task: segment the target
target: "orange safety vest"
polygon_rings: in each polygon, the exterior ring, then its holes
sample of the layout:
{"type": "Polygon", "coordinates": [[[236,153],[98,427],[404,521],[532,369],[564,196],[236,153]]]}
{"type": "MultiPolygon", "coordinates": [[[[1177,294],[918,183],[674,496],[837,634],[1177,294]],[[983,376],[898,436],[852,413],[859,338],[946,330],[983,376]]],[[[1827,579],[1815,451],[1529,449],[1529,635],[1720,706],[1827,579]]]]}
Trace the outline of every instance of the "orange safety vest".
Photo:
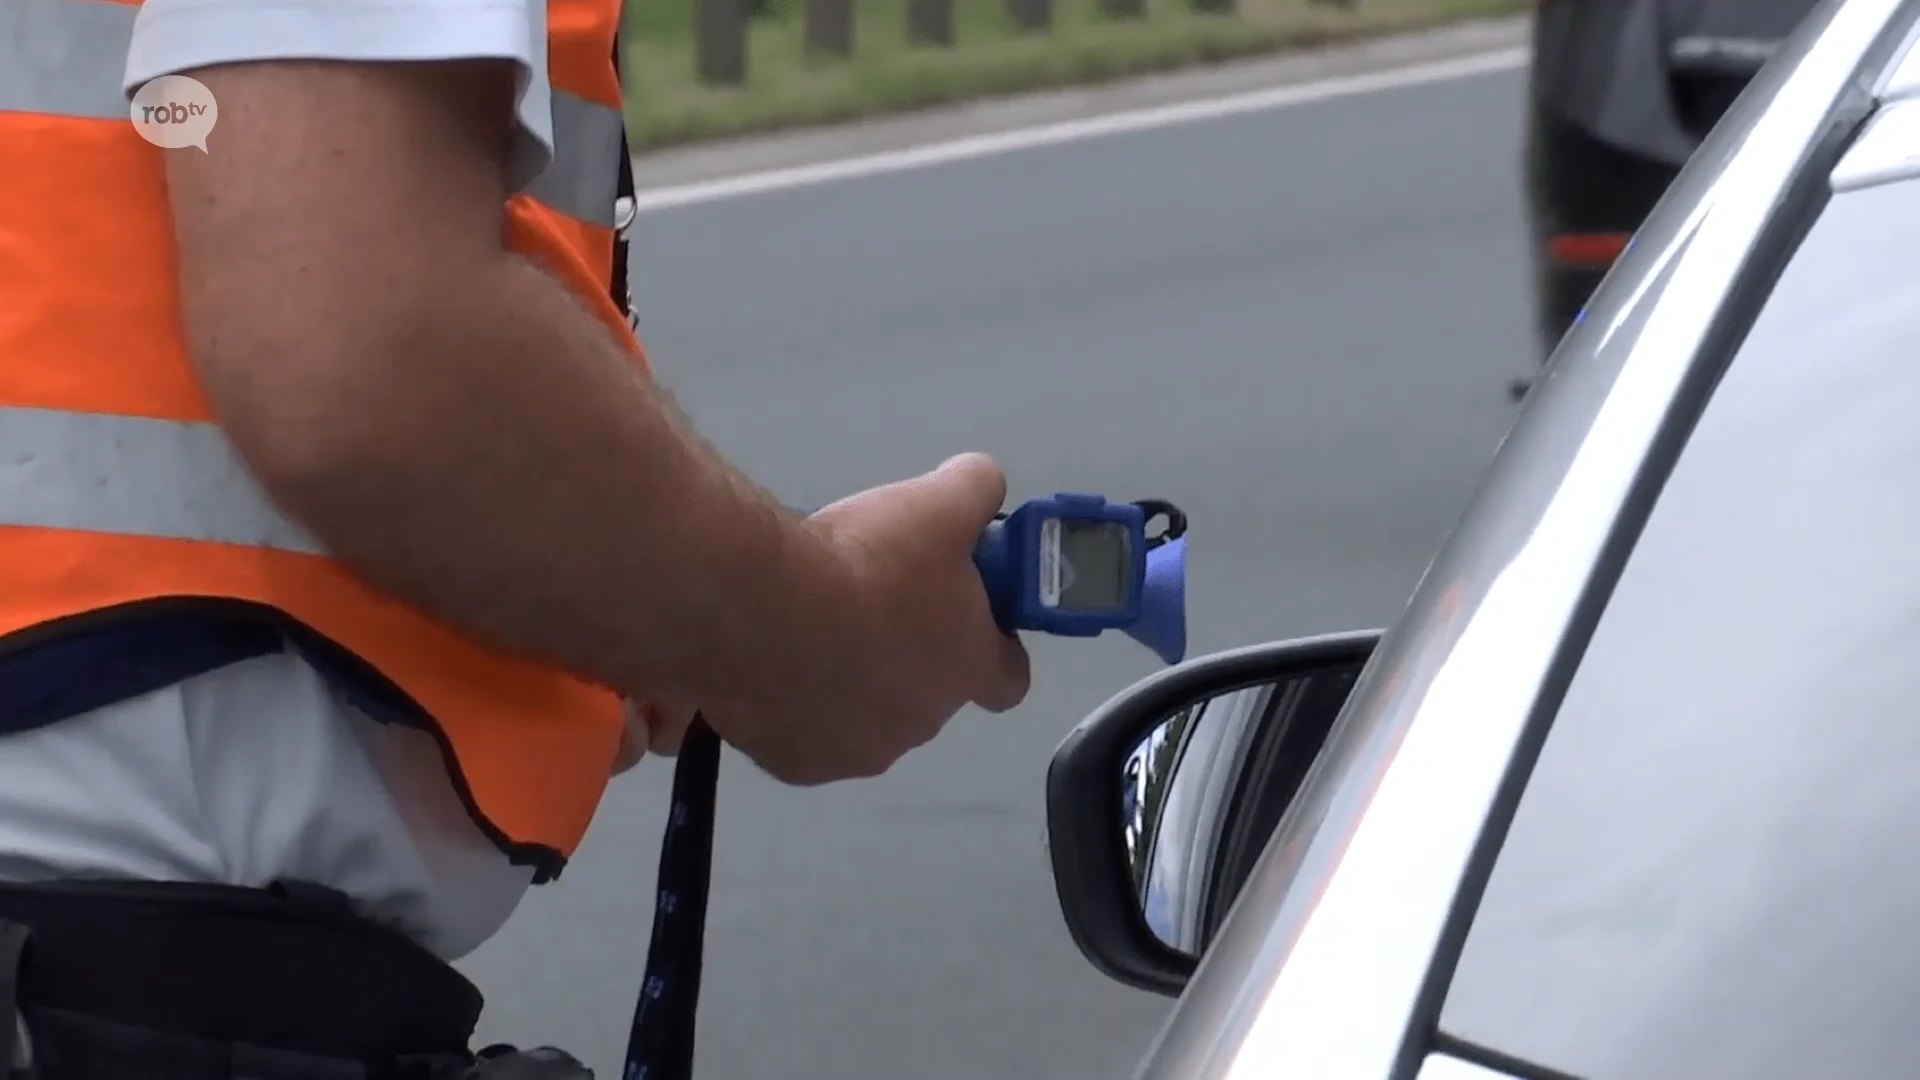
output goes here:
{"type": "MultiPolygon", "coordinates": [[[[620,696],[562,670],[488,647],[369,585],[333,559],[303,529],[275,509],[217,426],[184,344],[161,150],[138,136],[121,82],[138,0],[0,0],[0,650],[122,614],[198,600],[295,621],[364,661],[430,717],[456,785],[476,822],[517,863],[534,866],[536,882],[552,879],[583,838],[611,773],[624,718],[620,696]]],[[[625,148],[614,54],[620,0],[550,0],[548,18],[555,161],[507,207],[507,242],[565,282],[646,363],[614,292],[616,188],[625,148]]]]}

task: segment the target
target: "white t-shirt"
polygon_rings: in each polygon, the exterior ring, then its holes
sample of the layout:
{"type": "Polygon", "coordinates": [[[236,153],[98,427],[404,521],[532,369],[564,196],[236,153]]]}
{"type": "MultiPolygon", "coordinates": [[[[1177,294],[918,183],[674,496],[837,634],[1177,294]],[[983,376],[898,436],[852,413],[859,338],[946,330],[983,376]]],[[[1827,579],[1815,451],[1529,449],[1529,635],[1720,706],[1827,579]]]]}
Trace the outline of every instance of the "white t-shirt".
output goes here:
{"type": "Polygon", "coordinates": [[[347,893],[365,916],[397,927],[449,961],[472,951],[502,926],[530,885],[530,870],[513,866],[476,828],[454,790],[437,747],[425,733],[373,722],[348,704],[297,654],[282,653],[238,663],[160,691],[0,741],[0,881],[106,877],[255,886],[289,878],[327,885],[347,893]]]}
{"type": "Polygon", "coordinates": [[[139,9],[125,71],[125,89],[129,95],[150,79],[212,64],[253,60],[306,59],[374,62],[488,59],[514,60],[520,71],[517,111],[519,128],[508,179],[513,190],[522,188],[550,164],[554,145],[544,0],[155,0],[147,0],[139,9]]]}
{"type": "MultiPolygon", "coordinates": [[[[0,741],[0,881],[104,876],[262,887],[284,877],[341,888],[368,916],[398,927],[446,959],[455,959],[475,949],[502,926],[530,884],[530,871],[510,864],[467,817],[432,739],[422,733],[376,724],[345,703],[297,655],[285,653],[237,664],[156,693],[0,741]]],[[[550,163],[553,143],[544,0],[149,0],[139,9],[124,74],[128,93],[152,78],[216,63],[293,58],[367,61],[506,59],[521,67],[513,185],[522,188],[550,163]]]]}

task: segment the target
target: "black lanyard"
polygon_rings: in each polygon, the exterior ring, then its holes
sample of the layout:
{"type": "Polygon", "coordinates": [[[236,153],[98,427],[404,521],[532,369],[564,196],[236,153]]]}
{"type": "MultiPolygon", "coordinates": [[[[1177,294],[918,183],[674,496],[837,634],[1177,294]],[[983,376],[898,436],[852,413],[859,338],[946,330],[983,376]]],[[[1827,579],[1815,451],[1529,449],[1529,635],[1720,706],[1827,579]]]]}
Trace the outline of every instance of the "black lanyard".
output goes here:
{"type": "Polygon", "coordinates": [[[645,969],[631,1027],[621,1080],[691,1080],[711,868],[718,772],[722,743],[703,718],[696,717],[685,739],[676,764],[668,823],[663,839],[658,872],[656,907],[645,969]]]}
{"type": "MultiPolygon", "coordinates": [[[[702,718],[697,715],[685,738],[675,768],[671,807],[660,854],[655,911],[646,965],[633,1016],[621,1080],[691,1080],[709,890],[721,740],[702,718]]],[[[630,321],[626,221],[616,220],[612,289],[615,302],[630,321]]],[[[631,156],[622,124],[617,199],[631,200],[634,194],[631,156]]],[[[617,32],[613,60],[618,78],[621,49],[617,32]]]]}
{"type": "MultiPolygon", "coordinates": [[[[617,27],[613,55],[614,70],[623,100],[620,145],[616,194],[615,225],[611,287],[612,296],[620,312],[632,325],[633,317],[630,307],[630,290],[628,286],[629,259],[627,229],[630,225],[635,192],[631,157],[624,117],[624,84],[620,76],[620,28],[617,27]],[[627,202],[627,219],[623,221],[619,206],[622,199],[627,202]]],[[[624,6],[620,22],[624,24],[624,6]]]]}

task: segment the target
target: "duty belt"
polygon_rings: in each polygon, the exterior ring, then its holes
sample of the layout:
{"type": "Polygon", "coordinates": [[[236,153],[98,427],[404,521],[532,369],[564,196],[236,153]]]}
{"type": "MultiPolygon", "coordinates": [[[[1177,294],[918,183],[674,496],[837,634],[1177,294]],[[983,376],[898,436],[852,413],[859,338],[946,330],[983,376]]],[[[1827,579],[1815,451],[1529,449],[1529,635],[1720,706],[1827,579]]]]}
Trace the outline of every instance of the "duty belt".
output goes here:
{"type": "Polygon", "coordinates": [[[292,883],[266,890],[128,881],[74,881],[0,886],[0,1062],[8,1075],[61,1077],[250,1078],[258,1080],[401,1080],[457,1076],[472,1063],[467,1049],[482,1003],[478,991],[458,972],[402,935],[357,916],[336,891],[292,883]]]}

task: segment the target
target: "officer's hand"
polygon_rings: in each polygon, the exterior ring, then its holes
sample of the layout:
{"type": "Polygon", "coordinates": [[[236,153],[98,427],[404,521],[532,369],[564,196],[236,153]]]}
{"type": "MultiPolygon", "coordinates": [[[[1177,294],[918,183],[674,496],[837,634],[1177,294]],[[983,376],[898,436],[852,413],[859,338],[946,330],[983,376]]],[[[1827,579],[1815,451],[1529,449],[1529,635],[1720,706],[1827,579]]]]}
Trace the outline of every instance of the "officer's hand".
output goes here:
{"type": "Polygon", "coordinates": [[[822,633],[849,633],[857,646],[852,671],[823,673],[819,687],[781,702],[724,704],[704,710],[716,729],[778,779],[797,785],[881,775],[906,753],[932,739],[956,713],[971,703],[999,713],[1019,705],[1030,685],[1028,658],[1019,641],[996,628],[972,553],[981,533],[999,511],[1007,494],[1005,476],[989,457],[973,453],[954,458],[929,474],[855,494],[818,511],[810,521],[852,567],[859,609],[841,614],[842,625],[823,626],[822,633]],[[771,723],[729,724],[728,709],[749,710],[771,723]]]}

